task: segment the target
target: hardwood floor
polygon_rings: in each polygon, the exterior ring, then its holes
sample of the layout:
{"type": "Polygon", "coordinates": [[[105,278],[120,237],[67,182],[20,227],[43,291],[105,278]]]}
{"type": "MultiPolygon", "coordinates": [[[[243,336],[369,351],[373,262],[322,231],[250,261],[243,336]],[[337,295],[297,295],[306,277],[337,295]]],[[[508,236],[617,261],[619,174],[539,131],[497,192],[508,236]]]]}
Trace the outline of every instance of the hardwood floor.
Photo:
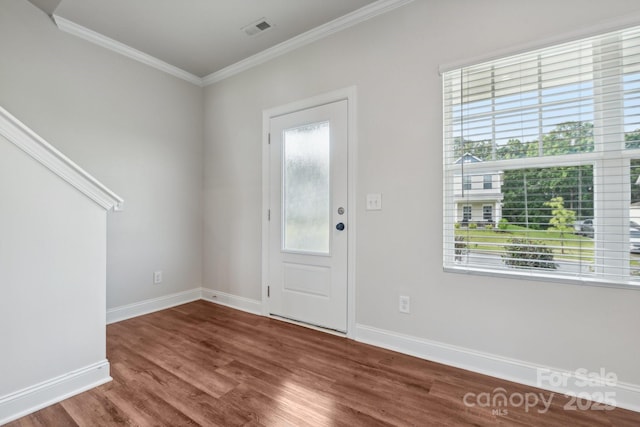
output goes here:
{"type": "Polygon", "coordinates": [[[114,324],[107,327],[107,349],[114,381],[17,420],[8,426],[109,426],[113,425],[168,426],[410,426],[513,426],[640,426],[640,413],[623,410],[564,410],[567,399],[563,396],[430,362],[286,323],[245,313],[203,301],[192,303],[114,324]],[[551,402],[548,412],[541,401],[527,409],[522,405],[497,407],[467,406],[462,399],[468,393],[496,395],[501,386],[507,395],[542,396],[551,402]]]}

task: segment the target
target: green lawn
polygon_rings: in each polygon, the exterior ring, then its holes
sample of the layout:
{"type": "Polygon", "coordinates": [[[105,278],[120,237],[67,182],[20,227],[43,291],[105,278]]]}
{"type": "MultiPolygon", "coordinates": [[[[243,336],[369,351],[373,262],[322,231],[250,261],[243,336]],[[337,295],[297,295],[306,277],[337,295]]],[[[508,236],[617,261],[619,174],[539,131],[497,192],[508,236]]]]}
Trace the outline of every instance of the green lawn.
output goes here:
{"type": "MultiPolygon", "coordinates": [[[[592,263],[594,258],[594,242],[592,238],[580,236],[570,233],[566,233],[563,239],[557,231],[533,230],[509,224],[506,230],[488,229],[473,229],[461,228],[455,230],[455,236],[462,236],[467,244],[468,249],[475,251],[490,251],[495,254],[503,254],[509,240],[515,238],[536,240],[553,249],[554,260],[579,261],[586,263],[592,263]]],[[[631,254],[630,263],[630,275],[635,276],[640,276],[640,256],[631,254]]]]}
{"type": "Polygon", "coordinates": [[[592,262],[594,254],[594,246],[593,239],[586,237],[576,235],[572,233],[564,233],[564,237],[558,231],[533,230],[518,226],[513,225],[509,225],[506,230],[490,229],[470,229],[464,228],[456,229],[455,236],[463,236],[470,250],[485,251],[503,251],[509,240],[515,238],[524,238],[539,241],[543,244],[553,249],[554,258],[559,259],[592,262]]]}

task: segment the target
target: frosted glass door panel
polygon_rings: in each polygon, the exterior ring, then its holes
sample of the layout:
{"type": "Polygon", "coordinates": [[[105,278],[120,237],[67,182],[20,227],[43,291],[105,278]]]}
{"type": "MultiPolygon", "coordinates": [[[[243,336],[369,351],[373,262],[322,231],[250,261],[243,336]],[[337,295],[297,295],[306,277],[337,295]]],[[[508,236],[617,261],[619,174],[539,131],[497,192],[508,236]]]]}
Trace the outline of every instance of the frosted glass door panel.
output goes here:
{"type": "Polygon", "coordinates": [[[329,122],[322,122],[284,130],[283,137],[283,207],[282,212],[283,250],[290,251],[330,254],[330,163],[331,151],[329,122]]]}

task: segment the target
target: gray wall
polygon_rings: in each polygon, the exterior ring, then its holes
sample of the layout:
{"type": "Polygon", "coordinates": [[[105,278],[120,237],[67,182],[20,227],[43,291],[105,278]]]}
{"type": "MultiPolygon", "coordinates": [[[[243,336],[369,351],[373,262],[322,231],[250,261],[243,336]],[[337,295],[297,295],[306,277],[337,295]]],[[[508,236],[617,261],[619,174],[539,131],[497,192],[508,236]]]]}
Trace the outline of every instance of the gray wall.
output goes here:
{"type": "Polygon", "coordinates": [[[640,292],[636,291],[509,279],[447,274],[442,271],[442,117],[440,65],[486,55],[518,45],[529,44],[634,14],[640,17],[640,3],[635,0],[596,1],[570,0],[418,1],[206,88],[205,105],[205,214],[204,287],[258,300],[261,296],[261,140],[262,110],[356,84],[358,93],[357,253],[356,316],[359,324],[571,371],[582,367],[596,372],[601,366],[618,374],[620,380],[640,385],[638,326],[640,322],[640,292]],[[374,213],[363,210],[366,193],[383,193],[383,211],[374,213]],[[398,313],[398,295],[410,295],[412,314],[398,313]]]}
{"type": "Polygon", "coordinates": [[[203,97],[202,89],[58,30],[49,17],[25,0],[1,0],[0,9],[0,104],[6,109],[116,193],[125,199],[125,211],[108,215],[107,307],[111,308],[201,286],[202,256],[202,179],[203,97]],[[153,270],[164,270],[164,283],[153,286],[153,270]]]}
{"type": "MultiPolygon", "coordinates": [[[[0,300],[0,345],[2,349],[0,368],[0,399],[14,392],[88,367],[93,364],[106,363],[105,309],[106,213],[104,209],[0,135],[0,204],[2,211],[0,226],[0,281],[2,293],[0,300]]],[[[0,403],[0,423],[12,413],[4,413],[13,402],[4,402],[0,403]]]]}

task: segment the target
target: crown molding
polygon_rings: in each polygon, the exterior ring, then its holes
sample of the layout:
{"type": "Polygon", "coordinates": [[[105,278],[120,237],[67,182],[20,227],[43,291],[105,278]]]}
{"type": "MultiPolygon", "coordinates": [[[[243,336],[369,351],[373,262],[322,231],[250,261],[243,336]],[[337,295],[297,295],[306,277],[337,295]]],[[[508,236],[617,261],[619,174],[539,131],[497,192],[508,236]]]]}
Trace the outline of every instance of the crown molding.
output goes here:
{"type": "Polygon", "coordinates": [[[379,0],[357,10],[306,32],[206,76],[202,78],[188,72],[143,52],[54,14],[52,17],[57,26],[61,30],[113,51],[201,87],[218,82],[299,48],[314,42],[335,33],[405,5],[414,0],[379,0]]]}
{"type": "Polygon", "coordinates": [[[412,2],[414,0],[379,0],[371,4],[299,35],[238,62],[206,76],[202,80],[203,85],[205,86],[218,82],[299,48],[314,42],[335,33],[405,5],[412,2]]]}
{"type": "Polygon", "coordinates": [[[203,86],[203,79],[199,77],[154,57],[108,37],[54,14],[52,17],[55,23],[60,30],[81,38],[135,60],[186,81],[201,87],[203,86]]]}
{"type": "Polygon", "coordinates": [[[124,200],[106,187],[34,132],[3,108],[0,106],[0,135],[24,151],[37,161],[101,206],[107,210],[113,209],[117,211],[122,210],[124,200]]]}

